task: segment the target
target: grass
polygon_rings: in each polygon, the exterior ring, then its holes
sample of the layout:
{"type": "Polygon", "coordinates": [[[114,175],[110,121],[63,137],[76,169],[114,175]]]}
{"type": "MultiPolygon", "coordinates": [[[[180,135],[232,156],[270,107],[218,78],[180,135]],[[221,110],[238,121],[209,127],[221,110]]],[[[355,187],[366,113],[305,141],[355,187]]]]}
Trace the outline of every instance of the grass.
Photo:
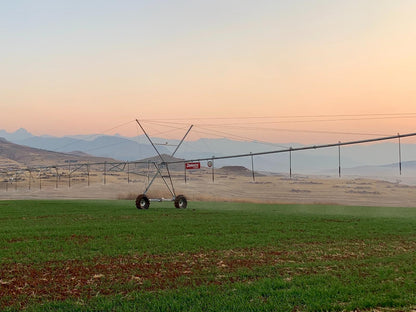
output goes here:
{"type": "Polygon", "coordinates": [[[416,208],[352,207],[316,205],[282,205],[193,202],[184,210],[175,209],[171,203],[153,203],[148,211],[137,210],[132,201],[44,201],[0,201],[0,310],[11,311],[26,309],[30,311],[185,311],[344,311],[380,309],[403,311],[414,309],[416,303],[416,208]]]}

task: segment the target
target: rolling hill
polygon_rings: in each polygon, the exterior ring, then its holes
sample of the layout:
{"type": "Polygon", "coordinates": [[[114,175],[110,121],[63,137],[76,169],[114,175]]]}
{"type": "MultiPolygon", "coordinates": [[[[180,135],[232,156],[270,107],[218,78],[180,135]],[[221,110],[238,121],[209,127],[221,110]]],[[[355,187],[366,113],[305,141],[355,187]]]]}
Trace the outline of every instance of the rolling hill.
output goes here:
{"type": "Polygon", "coordinates": [[[0,168],[40,166],[45,166],[63,164],[68,161],[75,162],[105,162],[103,161],[112,162],[116,161],[112,158],[108,158],[92,156],[81,152],[64,153],[45,150],[21,145],[10,142],[3,138],[0,138],[0,168]]]}

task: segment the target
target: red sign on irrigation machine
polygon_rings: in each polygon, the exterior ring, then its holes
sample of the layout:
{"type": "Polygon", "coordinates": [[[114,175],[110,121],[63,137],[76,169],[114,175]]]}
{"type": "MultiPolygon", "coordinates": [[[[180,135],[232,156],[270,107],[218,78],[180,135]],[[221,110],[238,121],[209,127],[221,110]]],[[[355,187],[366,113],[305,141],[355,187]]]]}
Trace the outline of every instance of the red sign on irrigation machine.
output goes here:
{"type": "Polygon", "coordinates": [[[185,167],[187,170],[200,169],[201,167],[201,166],[200,162],[187,162],[189,163],[185,163],[185,167]]]}

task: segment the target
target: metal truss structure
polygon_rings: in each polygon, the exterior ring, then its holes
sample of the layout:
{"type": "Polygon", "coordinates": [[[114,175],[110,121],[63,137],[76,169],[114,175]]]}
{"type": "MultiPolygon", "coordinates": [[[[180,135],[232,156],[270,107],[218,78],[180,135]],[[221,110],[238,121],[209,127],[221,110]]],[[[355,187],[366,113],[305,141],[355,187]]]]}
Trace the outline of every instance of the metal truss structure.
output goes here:
{"type": "Polygon", "coordinates": [[[17,190],[19,185],[25,184],[29,190],[35,186],[35,181],[41,190],[46,180],[50,184],[54,184],[55,188],[61,187],[66,184],[69,188],[73,184],[81,180],[89,186],[90,182],[91,176],[101,172],[103,184],[106,184],[108,179],[113,175],[117,175],[121,172],[127,173],[127,182],[135,181],[135,176],[147,177],[147,185],[144,192],[136,197],[136,207],[139,209],[148,209],[151,201],[173,201],[176,208],[186,208],[188,203],[187,198],[183,195],[177,195],[176,192],[169,167],[175,164],[188,164],[194,162],[206,161],[211,165],[213,181],[214,181],[214,164],[215,160],[251,157],[252,171],[254,180],[254,157],[262,155],[285,153],[289,153],[290,157],[289,167],[289,174],[292,175],[292,164],[291,159],[292,153],[308,150],[312,150],[338,147],[338,173],[341,177],[341,147],[345,146],[392,140],[398,140],[398,168],[400,175],[402,171],[401,144],[401,138],[416,136],[416,133],[399,134],[395,135],[363,140],[333,143],[334,144],[315,145],[293,148],[282,149],[263,152],[202,158],[197,158],[184,160],[172,159],[191,130],[193,126],[191,125],[171,155],[170,160],[164,158],[168,156],[161,155],[155,145],[138,120],[136,120],[138,124],[155,150],[159,161],[106,162],[94,163],[75,163],[69,162],[65,164],[50,166],[34,166],[29,168],[15,167],[0,168],[0,184],[1,188],[6,190],[14,188],[17,190]],[[161,178],[164,184],[170,193],[171,197],[167,199],[161,198],[149,198],[147,194],[157,177],[161,178]],[[151,179],[149,175],[151,166],[155,173],[151,179]],[[73,177],[77,174],[77,180],[73,177]]]}

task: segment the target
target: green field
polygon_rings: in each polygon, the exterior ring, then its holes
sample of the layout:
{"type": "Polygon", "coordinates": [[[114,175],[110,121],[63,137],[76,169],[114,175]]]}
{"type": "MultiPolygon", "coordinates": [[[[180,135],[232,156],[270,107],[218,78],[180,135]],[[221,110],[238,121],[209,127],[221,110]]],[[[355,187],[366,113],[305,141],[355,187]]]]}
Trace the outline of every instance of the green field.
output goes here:
{"type": "Polygon", "coordinates": [[[281,205],[191,202],[186,209],[175,209],[171,203],[152,203],[150,210],[137,210],[132,201],[0,201],[0,311],[17,311],[24,308],[30,311],[265,311],[371,311],[375,309],[383,311],[410,311],[416,307],[416,208],[392,208],[309,205],[281,205]]]}

